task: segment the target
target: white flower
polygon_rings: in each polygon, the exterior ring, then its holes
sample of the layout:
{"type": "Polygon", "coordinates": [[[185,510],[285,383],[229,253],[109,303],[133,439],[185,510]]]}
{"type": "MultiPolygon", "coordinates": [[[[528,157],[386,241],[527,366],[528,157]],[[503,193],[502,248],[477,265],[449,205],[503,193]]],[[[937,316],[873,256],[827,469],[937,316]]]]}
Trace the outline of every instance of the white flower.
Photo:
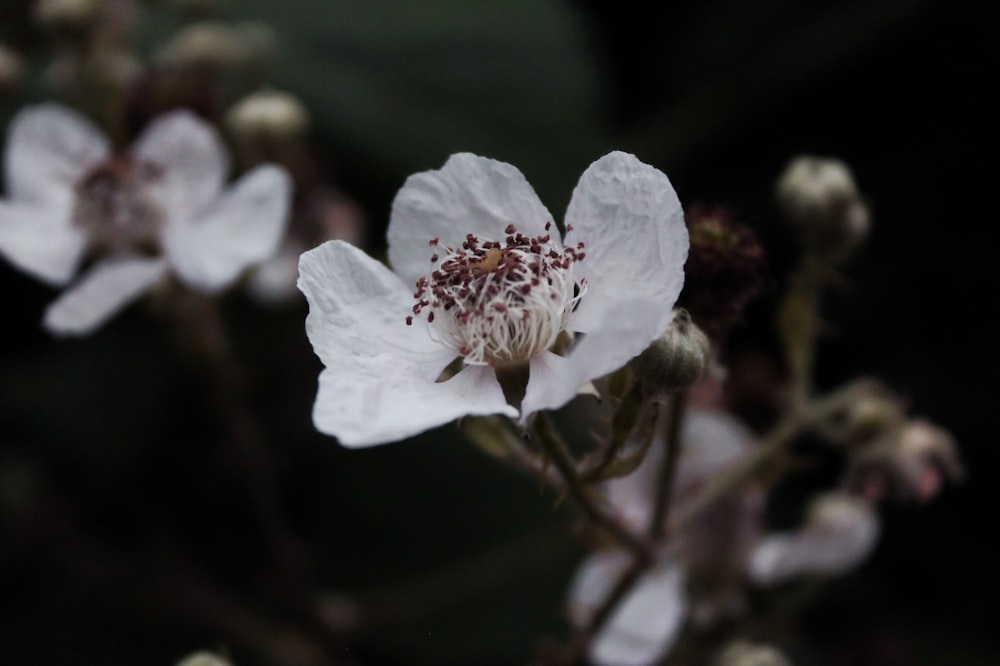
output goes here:
{"type": "MultiPolygon", "coordinates": [[[[588,656],[594,664],[612,666],[656,664],[668,653],[692,608],[685,589],[686,580],[695,569],[706,566],[733,567],[726,560],[745,552],[747,542],[755,538],[761,503],[759,493],[752,491],[738,497],[704,517],[704,529],[699,523],[676,535],[668,554],[641,575],[594,638],[588,656]]],[[[685,416],[681,438],[682,452],[674,485],[673,510],[681,509],[694,490],[702,486],[717,472],[748,453],[750,432],[725,412],[705,409],[690,409],[685,416]]],[[[627,476],[605,484],[606,497],[619,517],[637,531],[647,530],[654,510],[652,505],[664,453],[663,440],[658,440],[638,469],[627,476]]],[[[585,625],[630,563],[631,554],[613,550],[593,554],[585,560],[572,581],[569,594],[570,619],[579,626],[585,625]]]]}
{"type": "Polygon", "coordinates": [[[795,531],[771,534],[758,544],[748,561],[748,572],[751,579],[761,585],[773,585],[801,575],[833,575],[846,573],[861,563],[873,550],[880,532],[878,516],[867,501],[835,490],[821,496],[812,503],[805,525],[795,531]]]}
{"type": "Polygon", "coordinates": [[[0,201],[0,254],[21,269],[53,285],[67,284],[89,252],[97,257],[89,272],[47,309],[44,324],[52,332],[62,334],[88,333],[173,271],[189,287],[211,293],[231,285],[245,268],[271,257],[280,242],[287,220],[291,183],[285,171],[271,164],[255,168],[226,191],[222,189],[229,169],[227,152],[213,128],[186,111],[175,111],[156,120],[141,135],[127,155],[113,155],[106,139],[91,122],[71,110],[50,103],[21,110],[11,123],[4,160],[9,199],[0,201]]]}
{"type": "MultiPolygon", "coordinates": [[[[658,563],[638,578],[630,592],[626,594],[592,642],[588,651],[589,661],[597,666],[648,666],[659,662],[669,651],[687,616],[687,600],[684,569],[673,558],[658,563]]],[[[595,609],[602,605],[616,582],[629,566],[632,555],[623,551],[598,552],[587,559],[574,576],[571,586],[570,619],[580,627],[590,622],[595,609]]]]}
{"type": "Polygon", "coordinates": [[[562,407],[593,379],[621,367],[665,330],[681,287],[688,242],[680,204],[667,176],[629,154],[614,152],[596,161],[580,177],[565,218],[567,234],[560,240],[549,213],[519,170],[509,164],[469,154],[454,154],[440,170],[411,175],[394,200],[388,233],[389,257],[395,273],[346,243],[333,240],[301,256],[299,286],[310,303],[306,332],[324,365],[313,415],[316,427],[348,446],[365,446],[399,440],[465,415],[499,414],[526,419],[533,411],[562,407]],[[519,409],[507,403],[494,367],[525,364],[530,375],[519,409]],[[552,352],[553,344],[574,334],[583,334],[564,357],[552,352]],[[445,380],[442,373],[458,357],[464,362],[457,374],[445,380]]]}

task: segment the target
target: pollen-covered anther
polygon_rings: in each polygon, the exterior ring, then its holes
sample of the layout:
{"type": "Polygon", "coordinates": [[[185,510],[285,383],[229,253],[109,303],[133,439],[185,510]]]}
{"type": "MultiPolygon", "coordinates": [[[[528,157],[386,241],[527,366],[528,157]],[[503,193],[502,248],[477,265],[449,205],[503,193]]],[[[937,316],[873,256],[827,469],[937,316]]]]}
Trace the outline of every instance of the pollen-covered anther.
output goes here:
{"type": "Polygon", "coordinates": [[[476,365],[503,365],[520,363],[551,348],[563,328],[566,320],[586,291],[586,280],[573,281],[572,265],[585,257],[583,242],[565,249],[554,243],[550,233],[530,238],[511,225],[506,226],[504,242],[467,235],[459,248],[448,248],[431,241],[436,250],[431,259],[431,271],[416,283],[414,315],[424,314],[432,335],[464,357],[466,363],[476,365]]]}

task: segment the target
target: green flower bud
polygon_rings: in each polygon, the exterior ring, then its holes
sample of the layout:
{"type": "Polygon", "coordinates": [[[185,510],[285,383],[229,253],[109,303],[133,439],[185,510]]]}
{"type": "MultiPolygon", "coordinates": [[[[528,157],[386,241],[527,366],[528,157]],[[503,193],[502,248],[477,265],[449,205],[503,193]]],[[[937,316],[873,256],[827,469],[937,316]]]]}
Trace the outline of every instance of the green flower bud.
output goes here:
{"type": "Polygon", "coordinates": [[[688,312],[682,308],[676,308],[674,312],[672,322],[665,333],[655,341],[633,361],[632,365],[647,393],[662,393],[687,389],[700,379],[708,363],[710,351],[710,343],[707,337],[693,322],[688,312]]]}

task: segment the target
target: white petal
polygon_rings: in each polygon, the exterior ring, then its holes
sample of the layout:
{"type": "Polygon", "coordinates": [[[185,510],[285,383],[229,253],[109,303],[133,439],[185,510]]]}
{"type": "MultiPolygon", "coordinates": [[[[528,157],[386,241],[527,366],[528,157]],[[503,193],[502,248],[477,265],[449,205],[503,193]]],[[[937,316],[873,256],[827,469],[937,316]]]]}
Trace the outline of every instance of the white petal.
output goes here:
{"type": "Polygon", "coordinates": [[[66,210],[70,208],[75,186],[86,171],[107,157],[109,150],[107,140],[92,122],[70,109],[54,104],[43,104],[22,109],[11,121],[5,155],[6,182],[10,198],[15,201],[53,204],[66,210]]]}
{"type": "Polygon", "coordinates": [[[320,431],[336,436],[342,445],[353,448],[395,442],[469,415],[504,414],[513,417],[518,412],[506,403],[493,369],[483,366],[468,366],[446,382],[431,382],[420,376],[419,364],[381,354],[363,359],[350,356],[324,370],[321,375],[319,390],[313,413],[314,424],[320,431]]]}
{"type": "MultiPolygon", "coordinates": [[[[510,164],[466,153],[451,155],[442,169],[414,174],[408,178],[394,200],[387,234],[390,264],[409,286],[429,272],[431,255],[438,251],[428,243],[438,237],[441,246],[458,248],[469,233],[488,239],[502,241],[506,235],[505,230],[511,223],[526,235],[537,236],[545,233],[544,226],[553,219],[520,171],[510,164]]],[[[553,242],[558,243],[558,231],[552,227],[553,242]]]]}
{"type": "Polygon", "coordinates": [[[803,574],[833,575],[846,573],[862,562],[873,550],[879,534],[879,521],[877,515],[864,501],[832,492],[819,501],[806,525],[797,531],[774,534],[762,540],[753,551],[748,564],[750,578],[760,585],[774,585],[803,574]]]}
{"type": "Polygon", "coordinates": [[[517,412],[507,404],[492,369],[484,367],[467,367],[446,382],[434,382],[443,368],[455,358],[455,352],[431,340],[424,321],[416,319],[411,327],[404,322],[414,301],[408,287],[388,269],[353,246],[341,241],[330,241],[301,256],[299,286],[311,306],[305,327],[314,349],[326,367],[320,378],[320,386],[313,414],[316,428],[339,438],[344,446],[359,447],[396,441],[466,415],[497,414],[516,416],[517,412]]]}
{"type": "Polygon", "coordinates": [[[72,224],[68,210],[58,205],[39,206],[0,201],[0,254],[20,269],[50,284],[59,285],[65,284],[76,271],[86,245],[86,238],[82,231],[72,224]]]}
{"type": "Polygon", "coordinates": [[[666,329],[671,319],[671,312],[683,285],[683,268],[688,250],[688,235],[680,202],[667,176],[628,153],[613,152],[596,161],[585,171],[573,193],[566,217],[567,229],[566,246],[584,242],[586,258],[574,265],[574,277],[588,279],[588,290],[568,325],[574,331],[593,332],[607,320],[607,312],[621,299],[648,300],[658,317],[650,320],[647,344],[666,329]]]}
{"type": "Polygon", "coordinates": [[[549,353],[537,356],[531,360],[529,380],[522,406],[522,420],[535,411],[558,408],[570,401],[587,382],[620,368],[647,346],[655,336],[649,334],[656,328],[659,317],[656,304],[646,301],[624,301],[615,303],[604,312],[607,319],[575,344],[565,358],[549,353]]]}
{"type": "Polygon", "coordinates": [[[153,164],[161,170],[153,189],[170,220],[190,218],[212,203],[220,193],[229,169],[227,152],[217,132],[207,123],[188,111],[174,111],[153,121],[136,141],[132,152],[136,158],[153,164]]]}
{"type": "MultiPolygon", "coordinates": [[[[648,666],[657,662],[667,654],[683,624],[687,611],[683,569],[673,560],[658,565],[641,576],[610,617],[591,644],[589,657],[594,664],[614,666],[648,666]]],[[[579,626],[585,625],[605,599],[620,576],[628,566],[630,559],[626,553],[611,552],[592,555],[577,573],[571,585],[570,600],[571,619],[579,626]]]]}
{"type": "Polygon", "coordinates": [[[717,409],[693,408],[688,410],[684,419],[682,440],[684,449],[676,485],[704,482],[710,476],[752,451],[752,433],[748,428],[728,413],[717,409]]]}
{"type": "Polygon", "coordinates": [[[166,276],[168,270],[165,262],[160,259],[127,259],[107,261],[98,265],[48,307],[44,317],[44,325],[47,330],[57,335],[84,335],[90,333],[126,306],[144,293],[153,285],[166,276]]]}
{"type": "Polygon", "coordinates": [[[208,291],[214,291],[227,287],[248,267],[270,258],[277,251],[287,225],[291,194],[291,180],[284,170],[272,165],[262,165],[249,172],[198,217],[192,220],[180,219],[168,222],[163,233],[167,256],[181,278],[191,286],[208,291]]]}

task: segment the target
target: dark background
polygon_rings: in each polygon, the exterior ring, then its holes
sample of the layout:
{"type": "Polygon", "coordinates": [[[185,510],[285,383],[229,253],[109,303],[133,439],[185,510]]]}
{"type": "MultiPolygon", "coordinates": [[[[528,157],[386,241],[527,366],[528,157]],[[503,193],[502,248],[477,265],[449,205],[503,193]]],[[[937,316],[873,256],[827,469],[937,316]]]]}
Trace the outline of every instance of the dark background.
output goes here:
{"type": "MultiPolygon", "coordinates": [[[[824,314],[832,324],[819,349],[818,385],[828,388],[862,373],[880,377],[909,399],[912,411],[948,428],[959,442],[968,478],[927,506],[886,506],[879,550],[856,574],[835,581],[776,637],[800,663],[918,665],[1000,663],[994,608],[999,590],[994,535],[996,353],[995,110],[986,99],[997,80],[996,24],[988,2],[948,3],[928,0],[680,2],[651,7],[639,2],[293,2],[276,9],[256,0],[230,4],[230,16],[268,20],[280,38],[272,80],[304,98],[314,114],[313,148],[329,177],[367,209],[373,250],[378,251],[392,196],[409,172],[439,167],[449,153],[467,149],[519,165],[554,215],[562,215],[576,179],[589,162],[611,149],[627,149],[669,174],[684,203],[725,203],[759,232],[769,252],[772,280],[737,336],[750,347],[771,349],[770,314],[796,250],[772,203],[773,180],[791,157],[802,152],[840,157],[850,164],[873,212],[872,237],[845,268],[847,286],[829,295],[824,314]]],[[[12,664],[169,664],[192,650],[230,645],[240,665],[257,663],[238,638],[298,624],[289,577],[314,589],[357,596],[383,614],[344,646],[343,655],[373,664],[524,663],[544,635],[561,636],[560,607],[567,581],[583,552],[572,538],[570,515],[533,482],[488,460],[446,428],[397,445],[350,453],[312,430],[309,417],[318,366],[303,332],[304,304],[267,312],[234,293],[223,310],[267,451],[263,462],[275,479],[287,550],[272,552],[244,482],[246,465],[229,446],[206,369],[181,349],[156,318],[134,308],[85,340],[55,340],[39,330],[40,314],[56,293],[5,265],[0,270],[4,308],[0,376],[0,662],[12,664]]],[[[44,62],[45,41],[26,19],[26,3],[5,2],[0,35],[44,62]]],[[[150,42],[167,25],[154,5],[147,18],[150,42]]]]}

